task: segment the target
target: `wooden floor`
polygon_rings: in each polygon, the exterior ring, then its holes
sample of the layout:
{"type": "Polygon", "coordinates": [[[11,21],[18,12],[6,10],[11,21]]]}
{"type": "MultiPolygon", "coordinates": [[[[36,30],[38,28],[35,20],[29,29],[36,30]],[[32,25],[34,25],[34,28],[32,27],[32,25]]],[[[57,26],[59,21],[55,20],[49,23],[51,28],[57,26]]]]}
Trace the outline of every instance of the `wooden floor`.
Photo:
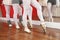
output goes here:
{"type": "Polygon", "coordinates": [[[32,32],[30,34],[23,31],[23,26],[21,25],[19,30],[16,29],[14,23],[13,25],[10,29],[7,23],[2,23],[4,22],[1,23],[0,21],[0,40],[60,40],[60,30],[57,29],[47,28],[47,32],[48,33],[44,34],[42,28],[36,25],[35,26],[34,24],[32,29],[29,27],[32,32]]]}

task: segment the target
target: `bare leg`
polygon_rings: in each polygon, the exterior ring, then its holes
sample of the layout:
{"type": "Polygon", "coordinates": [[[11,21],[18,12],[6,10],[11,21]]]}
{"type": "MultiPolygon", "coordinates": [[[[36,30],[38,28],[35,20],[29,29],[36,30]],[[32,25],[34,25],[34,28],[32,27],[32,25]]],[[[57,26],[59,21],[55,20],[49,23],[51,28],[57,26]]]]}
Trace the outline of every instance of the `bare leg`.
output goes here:
{"type": "Polygon", "coordinates": [[[48,7],[48,15],[49,13],[48,17],[49,15],[49,21],[53,22],[52,11],[52,7],[51,3],[48,3],[47,9],[48,7]]]}

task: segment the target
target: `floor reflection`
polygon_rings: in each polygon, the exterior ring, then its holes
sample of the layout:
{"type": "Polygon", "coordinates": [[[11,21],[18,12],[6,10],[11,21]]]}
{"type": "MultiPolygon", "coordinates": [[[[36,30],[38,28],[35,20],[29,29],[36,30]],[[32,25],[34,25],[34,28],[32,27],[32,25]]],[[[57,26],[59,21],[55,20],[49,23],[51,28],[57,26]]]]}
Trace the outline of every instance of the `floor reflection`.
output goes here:
{"type": "Polygon", "coordinates": [[[30,34],[23,31],[24,30],[19,29],[19,30],[15,28],[14,27],[13,25],[10,29],[5,22],[4,24],[3,22],[3,27],[1,31],[0,29],[0,40],[60,40],[60,30],[49,28],[47,28],[47,34],[44,34],[41,28],[39,27],[35,27],[35,26],[31,29],[30,29],[32,32],[30,34]],[[5,28],[5,26],[6,26],[6,27],[5,28]]]}

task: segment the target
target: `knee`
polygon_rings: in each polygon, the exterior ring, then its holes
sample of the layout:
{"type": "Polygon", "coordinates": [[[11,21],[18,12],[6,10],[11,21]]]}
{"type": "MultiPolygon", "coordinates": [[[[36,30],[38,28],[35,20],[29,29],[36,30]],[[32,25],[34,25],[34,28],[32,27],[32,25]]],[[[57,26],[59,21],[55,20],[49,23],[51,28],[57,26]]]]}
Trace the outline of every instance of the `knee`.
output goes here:
{"type": "Polygon", "coordinates": [[[42,10],[42,6],[39,5],[35,8],[38,10],[42,10]]]}
{"type": "Polygon", "coordinates": [[[30,6],[25,6],[24,9],[27,10],[32,10],[32,7],[30,6]]]}
{"type": "Polygon", "coordinates": [[[47,3],[49,4],[46,6],[50,8],[52,5],[51,3],[47,3]]]}

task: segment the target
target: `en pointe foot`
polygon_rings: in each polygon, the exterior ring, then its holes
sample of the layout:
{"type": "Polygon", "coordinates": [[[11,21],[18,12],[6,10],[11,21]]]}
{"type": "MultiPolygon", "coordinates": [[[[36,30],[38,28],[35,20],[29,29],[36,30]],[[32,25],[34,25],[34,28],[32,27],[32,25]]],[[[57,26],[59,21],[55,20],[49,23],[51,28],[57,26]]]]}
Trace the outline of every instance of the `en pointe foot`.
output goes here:
{"type": "Polygon", "coordinates": [[[20,29],[20,28],[17,24],[16,29],[20,29]]]}
{"type": "Polygon", "coordinates": [[[24,31],[28,33],[32,33],[31,32],[28,28],[25,28],[24,31]]]}
{"type": "Polygon", "coordinates": [[[41,24],[42,28],[44,32],[45,35],[46,33],[46,25],[45,24],[41,24]]]}
{"type": "Polygon", "coordinates": [[[49,22],[53,22],[53,18],[49,18],[49,22]]]}

